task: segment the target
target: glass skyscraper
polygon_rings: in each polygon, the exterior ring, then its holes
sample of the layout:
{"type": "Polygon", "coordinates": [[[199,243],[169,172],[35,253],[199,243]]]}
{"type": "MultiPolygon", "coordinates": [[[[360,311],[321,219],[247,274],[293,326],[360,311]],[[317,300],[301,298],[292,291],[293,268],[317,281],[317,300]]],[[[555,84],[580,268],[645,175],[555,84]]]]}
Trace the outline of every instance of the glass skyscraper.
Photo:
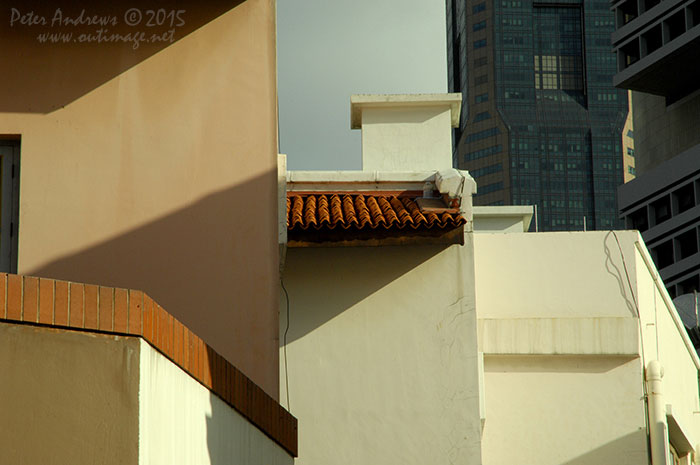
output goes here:
{"type": "Polygon", "coordinates": [[[450,91],[464,94],[460,126],[455,132],[454,166],[471,171],[478,184],[475,205],[537,205],[539,230],[583,230],[585,221],[586,229],[607,229],[620,227],[616,206],[616,189],[623,181],[622,132],[628,109],[626,92],[613,87],[612,78],[616,71],[616,59],[612,51],[610,36],[614,29],[614,17],[607,0],[559,0],[555,2],[524,0],[447,0],[448,63],[450,91]]]}

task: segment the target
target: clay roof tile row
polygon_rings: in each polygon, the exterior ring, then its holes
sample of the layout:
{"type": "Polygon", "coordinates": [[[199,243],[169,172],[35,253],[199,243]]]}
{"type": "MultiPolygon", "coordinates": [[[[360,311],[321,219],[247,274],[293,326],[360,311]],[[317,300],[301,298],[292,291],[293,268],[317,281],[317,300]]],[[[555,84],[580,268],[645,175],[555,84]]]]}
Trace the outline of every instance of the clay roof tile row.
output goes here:
{"type": "Polygon", "coordinates": [[[290,194],[287,198],[287,226],[289,230],[332,229],[340,228],[345,229],[407,229],[453,229],[465,224],[466,220],[458,213],[442,212],[423,212],[413,198],[392,196],[353,194],[318,194],[296,195],[290,194]]]}

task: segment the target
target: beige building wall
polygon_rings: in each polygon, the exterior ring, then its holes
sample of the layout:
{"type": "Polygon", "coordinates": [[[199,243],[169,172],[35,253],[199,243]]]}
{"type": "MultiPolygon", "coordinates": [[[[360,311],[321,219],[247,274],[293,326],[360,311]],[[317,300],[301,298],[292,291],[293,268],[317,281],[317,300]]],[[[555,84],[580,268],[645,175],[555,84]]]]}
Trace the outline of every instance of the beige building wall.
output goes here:
{"type": "Polygon", "coordinates": [[[3,433],[0,437],[1,462],[9,464],[95,464],[134,465],[138,464],[139,406],[139,343],[135,338],[93,334],[3,323],[0,327],[0,429],[3,433]]]}
{"type": "MultiPolygon", "coordinates": [[[[86,465],[99,464],[132,465],[184,464],[292,465],[294,459],[278,444],[221,399],[141,338],[92,333],[6,323],[0,325],[0,427],[4,433],[0,437],[1,462],[9,464],[33,464],[37,463],[86,465]]],[[[252,404],[254,410],[261,404],[252,404]]]]}
{"type": "MultiPolygon", "coordinates": [[[[281,401],[299,420],[299,464],[381,463],[386,464],[424,463],[480,464],[479,384],[473,284],[472,234],[467,234],[465,246],[435,246],[320,248],[291,248],[287,252],[284,282],[289,294],[289,327],[287,337],[286,363],[281,363],[281,401]],[[289,384],[289,398],[286,394],[285,376],[289,384]]],[[[280,330],[282,339],[288,325],[283,315],[280,330]]],[[[287,313],[283,300],[280,312],[287,313]]]]}
{"type": "MultiPolygon", "coordinates": [[[[135,49],[132,43],[39,43],[35,37],[47,27],[0,23],[0,56],[7,65],[0,75],[0,135],[21,137],[18,273],[28,274],[144,290],[273,396],[278,396],[277,335],[276,153],[275,13],[273,0],[219,1],[205,3],[190,1],[157,5],[167,11],[183,10],[184,25],[154,29],[174,32],[174,43],[144,43],[135,49]]],[[[124,18],[133,3],[115,2],[103,5],[85,3],[86,14],[115,15],[119,24],[108,29],[123,33],[143,30],[150,34],[154,28],[125,26],[124,18]]],[[[57,6],[21,2],[12,5],[24,14],[30,10],[51,20],[57,6]]],[[[93,28],[54,27],[51,32],[90,32],[93,28]]],[[[76,4],[74,10],[64,5],[63,14],[77,16],[82,8],[76,4]]],[[[141,8],[144,23],[148,18],[146,8],[141,8]]]]}

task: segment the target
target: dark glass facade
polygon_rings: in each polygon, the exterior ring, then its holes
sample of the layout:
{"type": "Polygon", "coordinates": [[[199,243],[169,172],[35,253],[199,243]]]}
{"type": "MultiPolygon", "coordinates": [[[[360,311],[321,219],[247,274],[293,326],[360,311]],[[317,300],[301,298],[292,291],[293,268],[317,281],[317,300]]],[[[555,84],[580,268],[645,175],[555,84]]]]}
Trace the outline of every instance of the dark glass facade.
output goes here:
{"type": "Polygon", "coordinates": [[[517,204],[537,205],[539,230],[582,230],[585,224],[588,229],[608,229],[621,227],[616,208],[616,188],[623,182],[622,131],[627,113],[626,93],[611,86],[616,69],[615,57],[611,52],[610,35],[614,28],[613,15],[606,1],[560,0],[556,2],[534,2],[530,0],[491,0],[484,3],[467,0],[447,0],[448,58],[450,92],[463,92],[464,98],[460,128],[455,131],[455,166],[470,170],[478,185],[475,205],[517,204]]]}

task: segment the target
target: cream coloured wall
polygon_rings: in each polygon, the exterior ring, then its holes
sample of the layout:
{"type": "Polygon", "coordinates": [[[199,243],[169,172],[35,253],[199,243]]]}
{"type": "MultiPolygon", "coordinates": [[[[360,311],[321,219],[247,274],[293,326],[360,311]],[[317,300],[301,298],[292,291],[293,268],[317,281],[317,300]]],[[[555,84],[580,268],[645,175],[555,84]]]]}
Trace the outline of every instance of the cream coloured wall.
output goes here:
{"type": "Polygon", "coordinates": [[[656,358],[665,366],[664,398],[687,433],[692,444],[697,444],[698,376],[697,359],[668,299],[663,298],[663,285],[654,282],[656,272],[637,231],[618,231],[619,249],[613,232],[513,234],[475,234],[476,301],[479,320],[480,349],[485,352],[485,424],[482,448],[484,464],[517,463],[578,464],[619,463],[646,463],[647,447],[643,382],[645,365],[656,358]],[[506,437],[512,447],[501,447],[506,437]]]}
{"type": "MultiPolygon", "coordinates": [[[[437,247],[432,246],[313,249],[288,248],[284,280],[290,299],[286,373],[281,362],[281,401],[299,420],[299,464],[370,463],[400,464],[411,463],[480,463],[479,383],[473,286],[472,235],[468,233],[465,246],[437,247]],[[285,388],[285,374],[289,383],[289,398],[285,388]]],[[[280,334],[283,339],[286,327],[285,304],[283,299],[280,334]]]]}
{"type": "MultiPolygon", "coordinates": [[[[485,423],[482,450],[484,465],[507,463],[575,464],[623,463],[638,464],[647,462],[646,433],[642,386],[643,370],[639,354],[638,324],[615,238],[608,232],[585,233],[481,234],[475,236],[476,291],[480,333],[480,346],[485,354],[485,423]],[[510,447],[502,447],[506,438],[510,447]]],[[[628,241],[637,239],[636,233],[620,232],[624,252],[633,260],[634,248],[628,241]]]]}
{"type": "MultiPolygon", "coordinates": [[[[517,234],[479,234],[475,236],[476,294],[479,318],[550,318],[559,316],[584,318],[605,317],[633,317],[635,312],[615,239],[610,232],[563,232],[559,233],[517,234]]],[[[630,240],[635,232],[617,232],[618,237],[629,239],[621,242],[625,256],[634,257],[634,247],[630,240]]],[[[630,278],[634,286],[635,274],[631,272],[630,278]]]]}
{"type": "Polygon", "coordinates": [[[486,417],[482,447],[483,465],[511,463],[554,465],[647,464],[646,431],[642,404],[641,367],[639,360],[625,357],[575,356],[486,356],[485,357],[485,407],[486,417]]]}
{"type": "Polygon", "coordinates": [[[139,430],[139,465],[209,464],[266,465],[292,465],[294,461],[282,448],[233,409],[144,341],[140,339],[139,430]]]}
{"type": "MultiPolygon", "coordinates": [[[[277,335],[276,154],[275,17],[273,0],[248,0],[159,4],[161,8],[184,8],[185,27],[176,30],[175,43],[133,49],[131,44],[38,44],[35,38],[38,28],[0,24],[0,39],[3,61],[16,63],[0,76],[0,134],[21,135],[21,164],[19,224],[19,273],[144,290],[273,396],[278,394],[277,335]],[[13,54],[22,49],[21,61],[13,54]]],[[[96,9],[121,17],[133,4],[112,1],[109,5],[84,4],[88,13],[96,9]]],[[[56,6],[31,4],[36,12],[51,16],[56,6]]],[[[26,2],[18,2],[17,9],[28,9],[26,2]]]]}

